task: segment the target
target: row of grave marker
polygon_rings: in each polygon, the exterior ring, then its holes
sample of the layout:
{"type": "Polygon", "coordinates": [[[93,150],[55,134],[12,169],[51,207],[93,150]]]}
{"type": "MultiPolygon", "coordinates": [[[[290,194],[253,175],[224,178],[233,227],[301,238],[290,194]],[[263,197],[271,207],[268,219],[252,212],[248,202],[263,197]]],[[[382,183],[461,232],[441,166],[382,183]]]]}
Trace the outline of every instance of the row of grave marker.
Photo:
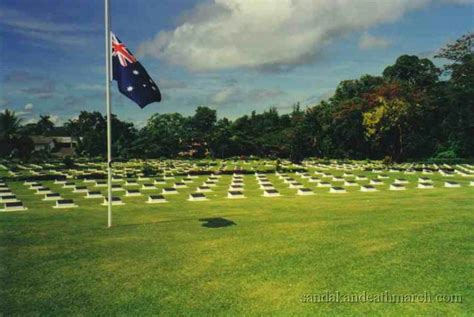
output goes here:
{"type": "MultiPolygon", "coordinates": [[[[45,194],[44,200],[49,200],[56,201],[54,208],[73,208],[78,206],[70,199],[63,199],[59,193],[53,193],[49,188],[45,187],[38,183],[25,181],[24,185],[30,185],[30,189],[36,190],[36,194],[45,194]]],[[[0,182],[0,202],[5,204],[3,211],[23,210],[27,209],[16,197],[9,189],[4,182],[0,182]]],[[[167,202],[163,195],[173,194],[177,194],[177,188],[187,188],[186,183],[192,183],[195,176],[188,176],[187,178],[183,178],[181,182],[176,182],[172,188],[162,188],[162,195],[150,195],[147,203],[158,203],[167,202]]],[[[355,182],[316,170],[315,174],[319,176],[332,178],[333,182],[343,181],[345,186],[361,186],[361,191],[366,192],[378,191],[374,186],[384,184],[379,180],[375,179],[371,180],[369,185],[361,185],[355,182]]],[[[197,187],[197,192],[190,194],[188,200],[193,201],[197,201],[208,200],[204,193],[212,191],[211,187],[215,187],[221,175],[212,175],[202,185],[197,187]]],[[[64,188],[72,188],[74,193],[86,193],[86,198],[104,198],[104,204],[107,204],[107,199],[103,197],[100,191],[91,191],[85,186],[78,186],[73,182],[61,180],[57,180],[54,184],[62,184],[64,188]]],[[[229,189],[227,197],[232,199],[239,198],[246,198],[243,194],[243,176],[239,174],[234,174],[229,189]]],[[[275,197],[280,195],[265,175],[255,173],[259,187],[264,190],[263,197],[275,197]]],[[[309,182],[316,182],[318,187],[330,187],[329,193],[345,193],[346,191],[343,187],[335,186],[318,178],[310,176],[309,173],[295,173],[303,178],[307,178],[309,182]]],[[[291,188],[297,189],[297,195],[311,195],[315,193],[285,174],[275,173],[291,188]]],[[[125,189],[115,183],[112,190],[126,190],[126,197],[143,195],[138,189],[125,189]]],[[[404,179],[395,179],[394,183],[390,185],[390,190],[406,190],[405,184],[409,182],[404,179]]],[[[432,182],[429,178],[423,177],[418,178],[418,188],[427,189],[434,187],[432,182]]],[[[166,184],[165,179],[155,179],[154,183],[146,183],[142,185],[142,189],[157,189],[154,184],[166,184]]],[[[357,180],[367,180],[367,176],[354,175],[351,173],[344,173],[343,177],[353,177],[357,180]]],[[[107,187],[106,181],[86,180],[84,182],[94,182],[96,187],[107,187]]],[[[460,187],[460,183],[454,182],[446,181],[444,186],[450,188],[460,187]]],[[[138,182],[126,180],[124,185],[140,185],[138,182]]],[[[120,197],[113,197],[113,203],[117,204],[121,201],[120,197]]],[[[385,179],[390,178],[386,175],[381,174],[376,177],[380,179],[385,179]]],[[[470,181],[470,186],[474,186],[474,181],[470,181]]],[[[146,181],[150,178],[142,178],[141,181],[146,181]]],[[[174,177],[168,177],[168,179],[174,179],[174,177]]]]}

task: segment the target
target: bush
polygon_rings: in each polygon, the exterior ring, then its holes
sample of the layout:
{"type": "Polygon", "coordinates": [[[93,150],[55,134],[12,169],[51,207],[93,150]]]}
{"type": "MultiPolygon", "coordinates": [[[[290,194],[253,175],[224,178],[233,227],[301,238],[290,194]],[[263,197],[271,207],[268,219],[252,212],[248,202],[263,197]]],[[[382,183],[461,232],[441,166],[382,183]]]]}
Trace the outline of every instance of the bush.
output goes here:
{"type": "Polygon", "coordinates": [[[449,150],[442,151],[437,153],[434,158],[437,159],[454,159],[458,158],[456,151],[452,149],[447,149],[449,150]]]}
{"type": "Polygon", "coordinates": [[[143,169],[142,167],[142,172],[144,175],[145,176],[155,176],[157,174],[157,170],[152,166],[148,164],[144,164],[143,169]]]}
{"type": "Polygon", "coordinates": [[[73,159],[69,156],[66,156],[63,160],[62,162],[65,168],[70,169],[74,168],[75,167],[75,163],[73,159]]]}
{"type": "Polygon", "coordinates": [[[383,160],[382,159],[382,164],[386,166],[391,166],[393,164],[393,160],[392,157],[388,156],[385,156],[383,160]]]}

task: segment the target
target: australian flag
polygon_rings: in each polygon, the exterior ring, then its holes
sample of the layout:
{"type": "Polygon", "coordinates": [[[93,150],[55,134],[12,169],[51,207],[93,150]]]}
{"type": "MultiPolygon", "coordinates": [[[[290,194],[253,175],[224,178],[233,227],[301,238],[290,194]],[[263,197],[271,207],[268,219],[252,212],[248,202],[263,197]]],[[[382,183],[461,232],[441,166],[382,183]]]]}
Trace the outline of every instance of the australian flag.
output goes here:
{"type": "Polygon", "coordinates": [[[153,102],[161,102],[161,95],[158,87],[148,74],[144,68],[136,59],[120,40],[112,33],[111,35],[112,43],[112,59],[113,79],[117,81],[119,91],[126,96],[131,99],[142,108],[153,102]]]}

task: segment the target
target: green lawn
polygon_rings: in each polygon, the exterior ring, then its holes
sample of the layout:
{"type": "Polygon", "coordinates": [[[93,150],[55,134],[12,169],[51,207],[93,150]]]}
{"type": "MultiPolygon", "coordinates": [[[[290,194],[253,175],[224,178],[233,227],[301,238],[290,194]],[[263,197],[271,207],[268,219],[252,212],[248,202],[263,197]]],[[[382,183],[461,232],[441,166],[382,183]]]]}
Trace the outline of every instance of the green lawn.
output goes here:
{"type": "Polygon", "coordinates": [[[462,188],[442,188],[444,178],[434,175],[435,188],[430,190],[414,189],[418,175],[394,174],[389,178],[404,177],[411,181],[406,192],[389,191],[386,184],[377,193],[362,193],[356,188],[348,188],[348,194],[329,194],[327,188],[320,188],[294,176],[316,192],[316,196],[300,197],[273,174],[268,177],[284,196],[276,198],[262,198],[254,176],[245,176],[246,200],[230,200],[225,198],[230,177],[224,175],[207,202],[189,202],[186,195],[204,180],[204,176],[178,195],[169,197],[170,203],[155,205],[144,204],[146,197],[124,198],[125,206],[114,207],[114,228],[106,229],[107,213],[100,200],[87,200],[51,182],[42,182],[67,198],[73,198],[80,208],[68,210],[53,209],[54,202],[46,202],[21,183],[8,182],[9,186],[30,210],[21,212],[0,213],[0,275],[0,315],[236,315],[393,315],[473,315],[473,231],[474,187],[469,187],[467,178],[455,177],[461,184],[462,188]],[[303,303],[304,295],[338,291],[342,294],[379,294],[386,291],[392,294],[408,295],[428,292],[433,298],[432,303],[303,303]],[[229,226],[215,228],[203,226],[202,218],[223,218],[235,223],[229,226]],[[462,295],[462,303],[441,303],[434,300],[436,295],[462,295]]]}

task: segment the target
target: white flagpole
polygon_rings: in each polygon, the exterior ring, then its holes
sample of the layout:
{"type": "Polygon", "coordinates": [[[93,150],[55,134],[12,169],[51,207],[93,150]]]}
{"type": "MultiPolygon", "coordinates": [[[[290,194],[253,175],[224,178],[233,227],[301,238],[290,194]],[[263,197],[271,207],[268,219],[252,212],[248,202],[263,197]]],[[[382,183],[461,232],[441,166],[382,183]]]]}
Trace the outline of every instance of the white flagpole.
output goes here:
{"type": "Polygon", "coordinates": [[[106,60],[106,95],[107,129],[107,161],[108,183],[108,227],[110,228],[112,225],[112,140],[111,117],[112,113],[111,108],[110,87],[111,77],[111,49],[109,11],[109,0],[105,0],[105,48],[106,52],[105,56],[106,60]]]}

